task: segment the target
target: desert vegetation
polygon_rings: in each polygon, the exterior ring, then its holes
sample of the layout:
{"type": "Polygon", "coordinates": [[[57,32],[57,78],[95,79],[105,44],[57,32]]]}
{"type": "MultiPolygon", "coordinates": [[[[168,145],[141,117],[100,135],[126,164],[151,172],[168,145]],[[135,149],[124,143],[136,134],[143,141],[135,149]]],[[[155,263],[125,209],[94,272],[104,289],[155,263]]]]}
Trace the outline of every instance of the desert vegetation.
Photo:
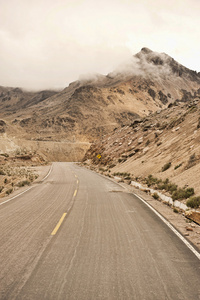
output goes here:
{"type": "Polygon", "coordinates": [[[198,197],[191,197],[187,200],[186,204],[187,206],[195,209],[199,208],[200,204],[200,196],[196,196],[198,197]]]}
{"type": "Polygon", "coordinates": [[[185,187],[181,188],[179,187],[175,184],[169,181],[169,180],[167,177],[165,180],[159,179],[150,175],[147,178],[143,179],[143,181],[147,186],[152,188],[158,190],[169,192],[173,200],[173,201],[178,200],[188,199],[189,198],[195,194],[194,189],[195,188],[189,187],[185,187]]]}
{"type": "Polygon", "coordinates": [[[162,168],[162,172],[163,172],[170,168],[171,166],[171,162],[169,162],[165,164],[162,168]]]}
{"type": "Polygon", "coordinates": [[[33,166],[42,164],[41,163],[41,162],[37,160],[37,164],[32,161],[32,156],[33,158],[35,154],[31,154],[26,151],[18,150],[15,154],[10,155],[6,153],[1,154],[0,157],[0,165],[1,163],[0,172],[0,197],[3,197],[9,195],[14,191],[19,188],[24,186],[29,185],[38,178],[38,175],[35,171],[33,166]]]}

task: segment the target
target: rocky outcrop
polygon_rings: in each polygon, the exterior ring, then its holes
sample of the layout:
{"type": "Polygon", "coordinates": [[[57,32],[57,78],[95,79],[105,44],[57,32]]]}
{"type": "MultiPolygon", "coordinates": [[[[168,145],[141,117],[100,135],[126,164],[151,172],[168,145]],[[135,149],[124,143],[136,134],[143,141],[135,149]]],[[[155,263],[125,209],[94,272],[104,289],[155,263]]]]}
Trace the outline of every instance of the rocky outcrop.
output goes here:
{"type": "MultiPolygon", "coordinates": [[[[49,90],[37,92],[28,92],[18,88],[10,88],[0,87],[0,117],[7,123],[8,127],[1,126],[1,131],[30,140],[44,141],[49,140],[58,142],[67,141],[92,142],[111,132],[120,126],[131,126],[135,133],[138,129],[137,122],[141,117],[143,123],[142,128],[143,133],[148,133],[153,127],[150,121],[143,121],[147,116],[160,111],[168,107],[175,108],[175,103],[181,101],[188,104],[192,100],[199,99],[200,93],[200,79],[199,74],[186,68],[164,53],[157,53],[147,48],[143,48],[139,53],[130,58],[130,61],[106,76],[97,74],[88,78],[83,78],[72,83],[62,91],[53,91],[49,90]]],[[[179,116],[174,120],[163,122],[160,130],[164,130],[168,122],[172,130],[176,129],[176,125],[180,120],[179,116]]],[[[155,132],[156,145],[160,146],[159,135],[155,132]]],[[[128,153],[128,156],[138,153],[135,148],[134,152],[128,153]]],[[[119,141],[123,145],[123,141],[119,141]]]]}
{"type": "Polygon", "coordinates": [[[0,133],[5,133],[6,129],[6,123],[2,120],[0,120],[0,133]]]}
{"type": "Polygon", "coordinates": [[[199,127],[200,99],[198,100],[193,100],[188,103],[181,102],[177,102],[169,107],[143,118],[136,120],[128,125],[117,128],[114,131],[93,144],[84,157],[84,163],[98,167],[102,166],[107,169],[107,172],[126,172],[134,174],[135,178],[142,176],[148,176],[152,174],[156,177],[161,178],[170,178],[170,181],[174,182],[183,186],[189,185],[194,188],[197,194],[200,194],[199,180],[196,175],[200,170],[199,132],[199,127]]]}

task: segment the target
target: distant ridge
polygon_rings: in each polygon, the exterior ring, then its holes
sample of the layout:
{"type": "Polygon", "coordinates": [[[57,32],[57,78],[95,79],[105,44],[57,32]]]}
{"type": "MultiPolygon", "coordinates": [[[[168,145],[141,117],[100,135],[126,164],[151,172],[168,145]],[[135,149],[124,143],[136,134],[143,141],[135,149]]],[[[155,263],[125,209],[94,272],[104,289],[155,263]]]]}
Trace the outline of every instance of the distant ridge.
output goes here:
{"type": "MultiPolygon", "coordinates": [[[[115,70],[107,75],[96,74],[82,77],[61,91],[51,91],[29,92],[24,91],[18,88],[12,88],[0,87],[0,118],[5,122],[4,131],[8,136],[36,142],[53,142],[60,143],[64,141],[72,143],[75,141],[89,143],[110,132],[115,128],[129,124],[138,118],[146,116],[154,112],[165,108],[171,103],[178,101],[186,102],[199,97],[200,93],[200,74],[181,65],[168,55],[164,53],[158,53],[144,47],[140,52],[131,57],[129,61],[121,65],[115,70]]],[[[45,153],[51,160],[51,149],[46,146],[44,148],[45,153]]],[[[84,155],[85,149],[79,152],[84,155]]],[[[65,159],[65,154],[62,154],[62,159],[65,159]]]]}

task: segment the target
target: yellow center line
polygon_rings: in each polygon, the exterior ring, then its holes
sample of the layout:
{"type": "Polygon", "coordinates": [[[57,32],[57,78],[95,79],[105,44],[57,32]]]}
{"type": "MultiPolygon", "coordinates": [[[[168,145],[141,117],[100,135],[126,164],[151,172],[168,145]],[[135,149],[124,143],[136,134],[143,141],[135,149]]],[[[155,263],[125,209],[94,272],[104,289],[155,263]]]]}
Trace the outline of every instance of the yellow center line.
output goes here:
{"type": "Polygon", "coordinates": [[[75,190],[74,194],[74,198],[76,196],[77,192],[77,190],[75,190]]]}
{"type": "Polygon", "coordinates": [[[79,183],[78,179],[77,181],[77,185],[79,183]]]}
{"type": "Polygon", "coordinates": [[[52,232],[51,235],[55,235],[60,227],[63,221],[67,214],[68,213],[64,213],[56,226],[52,232]]]}

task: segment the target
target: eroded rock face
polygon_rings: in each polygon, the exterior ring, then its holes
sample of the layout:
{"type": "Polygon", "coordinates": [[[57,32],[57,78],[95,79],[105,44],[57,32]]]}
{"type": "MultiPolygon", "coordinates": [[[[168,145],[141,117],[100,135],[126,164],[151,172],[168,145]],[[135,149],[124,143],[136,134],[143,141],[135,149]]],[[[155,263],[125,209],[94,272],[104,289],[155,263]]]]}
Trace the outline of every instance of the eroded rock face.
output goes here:
{"type": "MultiPolygon", "coordinates": [[[[26,92],[18,88],[8,88],[0,87],[0,118],[7,122],[7,127],[4,125],[0,126],[0,131],[13,134],[13,136],[22,137],[28,140],[43,141],[49,140],[59,142],[65,141],[92,142],[111,132],[115,128],[119,126],[127,126],[131,125],[135,132],[137,132],[137,126],[142,118],[157,111],[158,112],[177,101],[189,103],[193,99],[199,98],[200,94],[200,78],[199,74],[186,68],[164,53],[157,53],[145,47],[137,54],[131,58],[129,63],[114,71],[106,76],[102,75],[95,75],[89,79],[85,78],[72,83],[62,91],[54,91],[26,92]]],[[[151,124],[144,121],[143,132],[148,133],[151,129],[151,124]]],[[[171,125],[175,126],[176,120],[171,125]]]]}
{"type": "Polygon", "coordinates": [[[5,133],[6,129],[6,125],[5,121],[1,120],[0,121],[0,133],[5,133]]]}
{"type": "Polygon", "coordinates": [[[149,94],[154,100],[156,96],[156,93],[153,89],[149,88],[148,91],[149,94]]]}
{"type": "Polygon", "coordinates": [[[167,104],[168,102],[168,98],[160,89],[159,93],[159,97],[160,101],[164,104],[167,104]]]}
{"type": "Polygon", "coordinates": [[[111,174],[115,172],[131,172],[135,177],[152,175],[158,178],[170,178],[170,181],[183,187],[186,183],[193,187],[197,195],[200,195],[199,178],[195,175],[200,172],[199,130],[200,98],[186,103],[180,101],[170,105],[166,108],[139,120],[136,120],[127,126],[117,128],[110,134],[93,144],[85,156],[84,161],[96,167],[101,165],[106,166],[108,171],[111,174]],[[101,154],[101,159],[96,158],[98,154],[101,154]],[[169,165],[169,168],[163,168],[165,165],[169,165]],[[105,163],[109,157],[109,164],[105,163]]]}

